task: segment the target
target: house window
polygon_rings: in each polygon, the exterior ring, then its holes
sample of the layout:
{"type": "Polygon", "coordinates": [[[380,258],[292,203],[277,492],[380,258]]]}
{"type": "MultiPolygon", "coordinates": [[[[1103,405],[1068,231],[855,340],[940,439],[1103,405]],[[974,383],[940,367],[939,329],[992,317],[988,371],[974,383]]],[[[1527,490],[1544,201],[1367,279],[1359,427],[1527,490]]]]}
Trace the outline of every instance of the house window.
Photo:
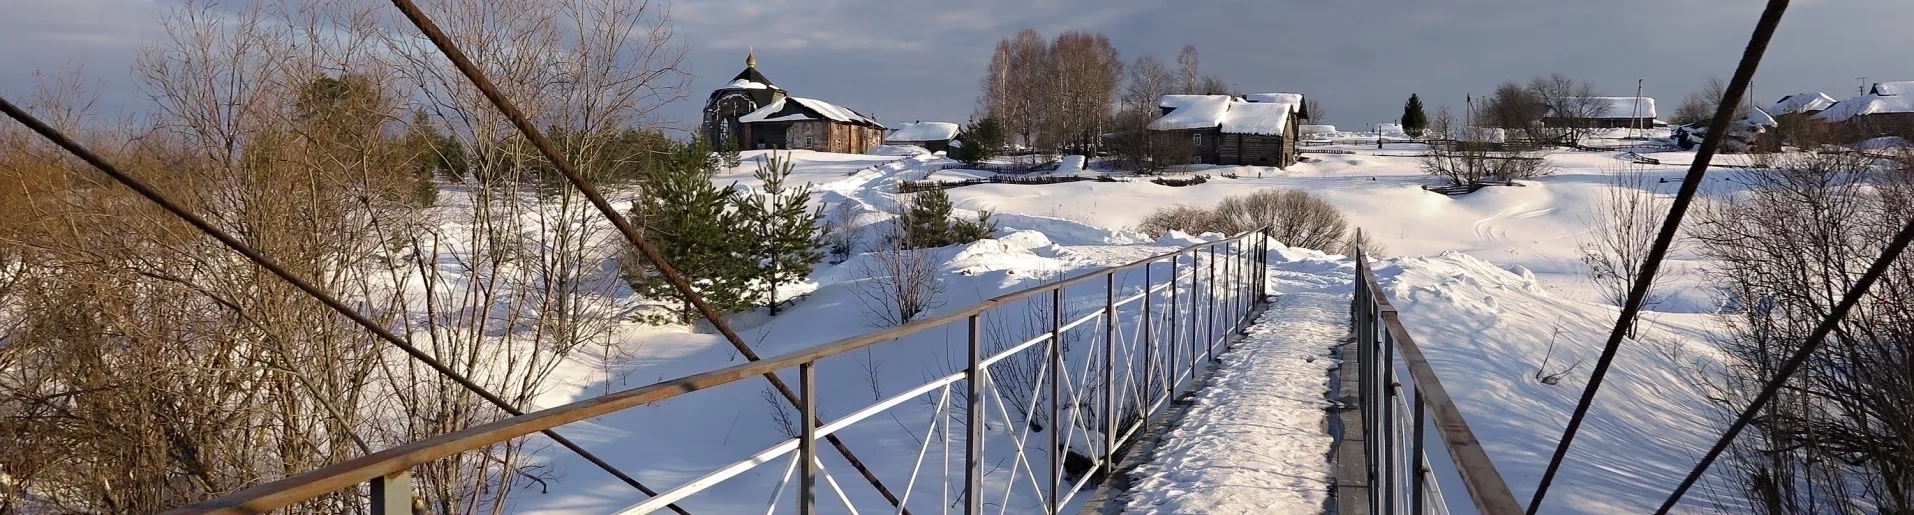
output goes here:
{"type": "Polygon", "coordinates": [[[1192,144],[1200,147],[1202,144],[1202,134],[1198,133],[1196,134],[1192,134],[1192,144]]]}
{"type": "Polygon", "coordinates": [[[814,148],[814,141],[813,137],[807,136],[805,139],[805,148],[814,148]]]}

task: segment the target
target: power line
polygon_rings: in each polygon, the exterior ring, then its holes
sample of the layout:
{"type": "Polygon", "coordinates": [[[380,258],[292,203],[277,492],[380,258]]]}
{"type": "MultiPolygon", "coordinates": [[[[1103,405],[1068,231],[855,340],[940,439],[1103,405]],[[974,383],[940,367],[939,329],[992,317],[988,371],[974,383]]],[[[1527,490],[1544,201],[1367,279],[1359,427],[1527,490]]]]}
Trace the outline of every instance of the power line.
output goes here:
{"type": "MultiPolygon", "coordinates": [[[[330,294],[287,270],[271,259],[173,201],[143,181],[129,175],[60,132],[0,97],[0,111],[152,202],[256,264],[401,350],[433,370],[509,414],[515,416],[524,415],[522,411],[498,396],[453,370],[369,318],[345,305],[330,294]]],[[[646,494],[654,497],[657,493],[568,439],[551,430],[543,430],[543,434],[646,494]]],[[[674,511],[689,515],[681,509],[673,507],[674,511]]]]}
{"type": "Polygon", "coordinates": [[[1657,515],[1665,514],[1673,507],[1760,411],[1777,393],[1791,376],[1798,371],[1878,279],[1883,276],[1914,239],[1914,217],[1910,219],[1871,266],[1845,294],[1837,305],[1810,333],[1807,339],[1764,385],[1762,390],[1742,412],[1658,509],[1657,515]]]}
{"type": "Polygon", "coordinates": [[[1648,292],[1685,216],[1686,211],[1696,195],[1711,161],[1736,114],[1742,98],[1788,5],[1790,0],[1769,0],[1752,35],[1693,162],[1683,181],[1657,236],[1625,301],[1618,319],[1591,374],[1588,384],[1576,407],[1527,509],[1529,515],[1536,514],[1614,360],[1622,340],[1636,321],[1648,292]]]}

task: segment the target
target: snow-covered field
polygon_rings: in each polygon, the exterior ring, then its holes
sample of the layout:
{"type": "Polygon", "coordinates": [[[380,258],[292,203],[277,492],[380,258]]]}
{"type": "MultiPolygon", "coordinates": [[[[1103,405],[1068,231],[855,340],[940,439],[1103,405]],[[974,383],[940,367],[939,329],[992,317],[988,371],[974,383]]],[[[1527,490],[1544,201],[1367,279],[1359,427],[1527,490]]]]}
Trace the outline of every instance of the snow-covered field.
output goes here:
{"type": "MultiPolygon", "coordinates": [[[[1560,170],[1553,176],[1455,197],[1426,192],[1412,144],[1392,144],[1380,152],[1371,145],[1337,146],[1356,154],[1316,154],[1287,170],[1262,167],[1217,167],[1206,184],[1175,188],[1146,182],[1082,182],[1048,185],[983,184],[948,190],[959,211],[991,210],[1000,224],[998,239],[936,251],[945,290],[942,310],[952,310],[1058,276],[1126,262],[1179,246],[1128,230],[1155,209],[1180,204],[1208,206],[1227,196],[1262,189],[1300,189],[1333,203],[1392,258],[1375,263],[1386,289],[1517,496],[1527,501],[1617,310],[1602,304],[1583,272],[1577,249],[1612,174],[1630,165],[1612,152],[1559,153],[1548,158],[1560,170]],[[1550,372],[1580,362],[1559,384],[1545,385],[1533,378],[1546,357],[1550,372]]],[[[1651,510],[1712,437],[1707,401],[1682,376],[1676,360],[1707,358],[1713,298],[1698,285],[1697,262],[1684,252],[1673,264],[1672,298],[1648,315],[1643,339],[1628,341],[1543,511],[1547,513],[1631,513],[1651,510]]],[[[560,428],[565,433],[653,487],[672,487],[784,439],[759,379],[560,428]]],[[[874,347],[821,364],[822,411],[828,418],[871,403],[875,390],[889,396],[947,371],[962,360],[963,335],[956,328],[874,347]],[[864,371],[879,367],[875,386],[864,371]]],[[[636,358],[619,364],[609,380],[584,359],[541,402],[545,407],[739,362],[723,340],[685,328],[629,326],[620,333],[622,353],[636,358]]],[[[841,265],[820,265],[805,288],[810,296],[776,318],[746,316],[744,337],[769,356],[872,331],[854,294],[859,256],[841,265]]],[[[798,151],[796,177],[817,185],[817,200],[864,223],[879,223],[898,201],[889,191],[900,180],[921,180],[950,162],[932,155],[855,156],[798,151]]],[[[639,494],[558,448],[543,453],[565,476],[546,492],[521,491],[514,509],[528,513],[600,513],[639,501],[639,494]]],[[[923,427],[908,416],[929,417],[930,403],[906,403],[895,419],[883,415],[839,433],[885,477],[905,477],[918,451],[923,427]]],[[[762,509],[786,462],[759,467],[690,500],[699,512],[728,513],[762,509]]],[[[832,453],[824,462],[859,507],[885,505],[832,453]]],[[[1650,177],[1676,177],[1691,158],[1687,153],[1657,153],[1664,165],[1649,167],[1650,177]]],[[[745,165],[713,180],[751,186],[750,170],[761,152],[746,152],[745,165]]],[[[1443,485],[1458,509],[1468,505],[1460,484],[1443,485]]],[[[1704,492],[1689,496],[1691,508],[1706,509],[1704,492]]],[[[1673,181],[1655,186],[1672,195],[1673,181]]]]}

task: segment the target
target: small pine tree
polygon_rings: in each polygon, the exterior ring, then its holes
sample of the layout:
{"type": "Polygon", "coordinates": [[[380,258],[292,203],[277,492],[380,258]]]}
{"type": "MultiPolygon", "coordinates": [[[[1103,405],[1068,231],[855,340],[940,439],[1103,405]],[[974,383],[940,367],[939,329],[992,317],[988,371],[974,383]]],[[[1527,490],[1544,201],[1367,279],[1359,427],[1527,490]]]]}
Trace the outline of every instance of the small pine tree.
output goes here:
{"type": "Polygon", "coordinates": [[[1005,135],[1003,125],[993,116],[987,116],[969,125],[964,132],[964,136],[956,156],[961,161],[974,164],[999,156],[1005,143],[1005,135]]]}
{"type": "Polygon", "coordinates": [[[1415,137],[1420,137],[1428,126],[1429,121],[1418,95],[1412,94],[1404,105],[1404,113],[1400,121],[1406,133],[1415,137]]]}
{"type": "MultiPolygon", "coordinates": [[[[691,283],[714,308],[724,312],[740,311],[753,305],[747,288],[756,268],[749,256],[749,239],[736,237],[731,231],[743,224],[740,216],[732,207],[733,189],[715,187],[708,178],[715,163],[708,159],[711,155],[702,145],[694,143],[678,150],[668,166],[652,169],[645,183],[645,193],[633,207],[631,217],[668,262],[691,283]]],[[[627,282],[642,296],[655,299],[676,299],[682,305],[675,315],[678,322],[691,320],[692,307],[653,266],[631,249],[622,267],[627,282]]]]}
{"type": "Polygon", "coordinates": [[[929,248],[968,243],[987,238],[997,229],[989,211],[982,211],[976,220],[952,220],[952,205],[947,194],[942,190],[931,190],[915,194],[898,221],[903,227],[901,247],[913,249],[929,248]]]}
{"type": "Polygon", "coordinates": [[[913,195],[912,201],[900,223],[904,223],[905,229],[903,236],[907,239],[906,246],[910,248],[921,248],[940,247],[948,244],[952,239],[950,218],[952,210],[952,205],[946,192],[940,189],[934,189],[913,195]]]}
{"type": "Polygon", "coordinates": [[[757,262],[755,280],[765,291],[765,305],[773,316],[777,314],[780,305],[775,291],[779,285],[790,283],[807,276],[811,266],[822,259],[817,221],[822,217],[822,206],[812,210],[804,209],[812,191],[809,183],[792,189],[786,182],[795,165],[776,153],[759,162],[755,177],[763,183],[761,192],[749,195],[736,195],[737,211],[750,235],[751,255],[757,262]]]}
{"type": "Polygon", "coordinates": [[[987,210],[980,212],[977,220],[958,220],[954,222],[951,231],[952,243],[968,243],[991,237],[996,228],[995,222],[990,219],[992,213],[987,210]]]}
{"type": "Polygon", "coordinates": [[[742,159],[741,155],[742,143],[734,133],[726,137],[726,140],[720,143],[718,150],[721,165],[726,168],[736,168],[742,164],[742,159]]]}

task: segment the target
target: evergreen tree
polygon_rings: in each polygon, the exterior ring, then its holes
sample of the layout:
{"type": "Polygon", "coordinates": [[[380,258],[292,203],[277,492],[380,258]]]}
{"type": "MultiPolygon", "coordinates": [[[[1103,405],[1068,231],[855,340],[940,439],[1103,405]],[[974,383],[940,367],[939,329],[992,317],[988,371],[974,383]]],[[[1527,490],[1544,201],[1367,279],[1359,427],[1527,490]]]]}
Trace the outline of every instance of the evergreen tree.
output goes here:
{"type": "MultiPolygon", "coordinates": [[[[743,224],[740,216],[732,207],[733,189],[715,187],[708,178],[715,163],[706,147],[696,142],[677,149],[668,164],[651,170],[644,185],[645,193],[633,207],[631,217],[668,262],[689,281],[715,309],[725,312],[739,311],[753,306],[747,285],[756,270],[755,261],[749,257],[751,240],[732,232],[743,224]]],[[[690,320],[693,308],[634,248],[623,266],[627,282],[642,296],[655,299],[676,299],[682,304],[675,317],[681,322],[690,320]]]]}
{"type": "Polygon", "coordinates": [[[987,160],[1000,154],[1005,144],[1005,132],[1001,123],[995,116],[987,116],[967,126],[956,157],[961,161],[973,164],[987,160]]]}
{"type": "Polygon", "coordinates": [[[927,248],[947,245],[952,239],[950,218],[952,206],[947,193],[939,188],[915,194],[908,209],[900,222],[905,225],[904,235],[908,248],[927,248]]]}
{"type": "Polygon", "coordinates": [[[761,192],[748,195],[737,195],[737,211],[750,235],[751,257],[756,260],[755,281],[766,291],[765,304],[772,315],[777,314],[779,306],[776,290],[779,285],[790,283],[808,276],[811,266],[822,259],[817,222],[822,215],[822,205],[813,210],[804,209],[812,188],[808,183],[795,188],[788,186],[787,180],[794,167],[793,163],[775,153],[759,163],[754,176],[763,183],[761,192]]]}
{"type": "Polygon", "coordinates": [[[958,220],[954,222],[950,234],[952,241],[949,243],[967,243],[989,238],[996,228],[995,222],[990,219],[991,211],[980,211],[977,220],[958,220]]]}
{"type": "Polygon", "coordinates": [[[903,226],[904,248],[931,248],[972,242],[990,237],[997,227],[990,219],[991,212],[983,211],[976,220],[952,220],[952,205],[947,194],[942,190],[931,190],[915,194],[899,221],[903,226]]]}
{"type": "Polygon", "coordinates": [[[1405,104],[1404,113],[1400,121],[1406,133],[1415,137],[1420,137],[1428,126],[1428,119],[1418,95],[1412,94],[1405,104]]]}

